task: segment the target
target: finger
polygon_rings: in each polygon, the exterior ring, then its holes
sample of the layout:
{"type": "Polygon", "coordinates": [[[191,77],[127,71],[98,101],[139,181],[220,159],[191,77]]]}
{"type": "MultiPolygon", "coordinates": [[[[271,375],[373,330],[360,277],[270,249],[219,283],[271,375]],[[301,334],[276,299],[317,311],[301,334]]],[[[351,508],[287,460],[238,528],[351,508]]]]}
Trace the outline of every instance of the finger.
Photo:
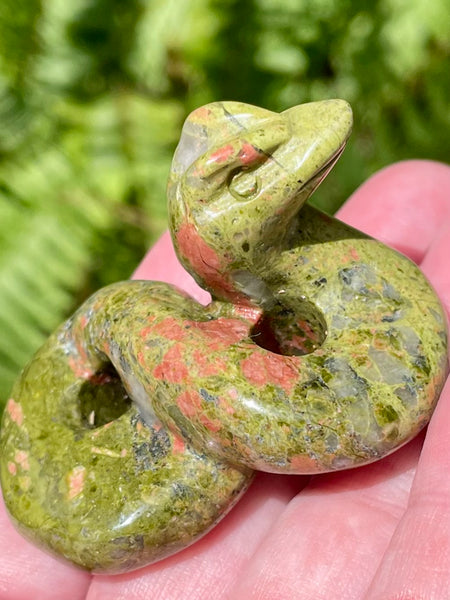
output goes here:
{"type": "Polygon", "coordinates": [[[448,598],[450,587],[450,479],[447,475],[450,471],[450,454],[448,450],[450,443],[450,380],[448,380],[429,427],[424,447],[422,452],[407,511],[398,526],[367,596],[366,600],[382,600],[398,598],[448,598]]]}
{"type": "MultiPolygon", "coordinates": [[[[223,576],[221,565],[229,562],[226,557],[233,554],[239,556],[239,548],[248,547],[249,534],[244,521],[240,521],[231,528],[231,515],[222,523],[221,530],[226,533],[226,545],[222,539],[218,547],[214,546],[215,533],[192,548],[162,564],[150,568],[145,575],[136,577],[125,576],[123,581],[105,582],[96,581],[91,589],[95,599],[110,597],[112,591],[116,597],[130,598],[137,597],[146,590],[157,589],[160,596],[166,592],[167,597],[177,598],[182,591],[185,598],[206,598],[211,592],[210,586],[218,588],[217,583],[223,576]],[[204,589],[194,575],[198,571],[209,575],[204,583],[204,589]],[[196,559],[200,544],[204,544],[201,563],[196,559]],[[232,551],[227,555],[227,545],[231,544],[232,551]],[[115,585],[114,590],[109,589],[104,585],[115,585]],[[205,594],[198,591],[205,590],[205,594]]],[[[390,493],[385,494],[383,485],[379,485],[379,494],[372,493],[371,500],[374,511],[370,516],[359,510],[359,517],[363,514],[362,522],[370,525],[370,530],[364,538],[367,544],[361,554],[366,559],[358,562],[359,571],[364,575],[354,596],[359,600],[363,589],[367,588],[367,573],[373,574],[376,564],[373,556],[380,556],[386,547],[398,518],[405,506],[414,465],[417,459],[420,442],[417,441],[401,452],[406,463],[410,464],[408,468],[399,467],[399,471],[392,478],[390,484],[390,493]],[[378,517],[378,536],[371,536],[374,517],[378,517]],[[383,502],[387,497],[391,510],[386,509],[383,502]]],[[[189,289],[192,284],[183,272],[179,271],[173,250],[161,260],[161,251],[167,251],[170,246],[170,239],[166,236],[137,272],[135,276],[165,280],[189,289]]],[[[334,497],[328,506],[320,502],[321,493],[313,498],[311,496],[299,499],[300,513],[306,515],[305,523],[322,524],[322,539],[330,538],[329,532],[333,530],[336,523],[327,515],[333,515],[332,507],[336,505],[334,497]]],[[[339,510],[344,525],[356,514],[356,497],[360,497],[359,491],[354,489],[354,484],[362,475],[353,474],[346,476],[351,485],[345,492],[346,497],[339,510]]],[[[276,556],[271,555],[266,564],[271,568],[275,565],[282,567],[278,574],[281,575],[284,568],[282,559],[288,554],[289,546],[282,547],[285,541],[282,535],[281,544],[270,544],[271,548],[276,548],[276,556]]],[[[300,539],[305,540],[304,556],[310,556],[311,537],[290,526],[297,522],[296,516],[297,511],[293,510],[294,522],[288,525],[287,530],[294,533],[294,541],[300,539]]],[[[234,560],[228,574],[230,581],[234,580],[247,562],[247,557],[242,560],[234,560]]],[[[334,592],[337,574],[343,575],[335,564],[334,570],[328,570],[329,580],[325,583],[330,594],[334,592]]],[[[261,524],[258,520],[254,525],[248,524],[254,532],[250,539],[256,541],[256,545],[250,547],[252,552],[260,540],[261,524]]],[[[356,560],[354,550],[355,537],[339,556],[356,560]]],[[[298,564],[288,576],[284,572],[284,579],[298,587],[298,564]]],[[[268,597],[291,597],[274,595],[279,586],[279,576],[273,577],[274,586],[268,588],[268,597]]],[[[264,527],[262,531],[264,536],[275,518],[272,513],[262,520],[264,527]]],[[[323,562],[325,552],[320,556],[315,556],[318,567],[329,564],[329,556],[323,562]]],[[[328,547],[328,554],[335,553],[335,542],[339,536],[339,532],[328,547]]],[[[348,213],[358,227],[358,210],[348,213]]],[[[284,531],[283,527],[274,527],[271,533],[276,536],[284,531]]],[[[372,192],[369,186],[360,198],[367,200],[372,192]]],[[[256,581],[260,581],[262,571],[257,567],[254,572],[256,581]]],[[[262,549],[257,555],[264,561],[264,543],[262,549]]],[[[336,493],[340,498],[345,486],[336,493]]],[[[342,543],[349,538],[345,535],[341,535],[342,543]]],[[[257,566],[258,557],[250,563],[257,566]]],[[[254,502],[251,494],[246,501],[254,502]]],[[[287,505],[289,494],[282,502],[287,505]]],[[[241,597],[246,597],[248,586],[241,597]]],[[[368,490],[374,490],[375,486],[370,485],[368,490]]],[[[271,575],[278,575],[274,568],[271,575]]],[[[362,530],[356,527],[359,536],[362,530]]],[[[388,185],[389,176],[384,184],[388,185]]],[[[309,573],[302,573],[307,578],[309,573]]],[[[398,461],[398,457],[390,460],[398,461]]],[[[272,489],[268,492],[274,494],[272,489]]],[[[251,577],[246,581],[251,582],[251,577]]]]}
{"type": "MultiPolygon", "coordinates": [[[[174,279],[176,284],[190,292],[192,290],[193,294],[202,297],[204,302],[207,297],[203,293],[199,292],[197,287],[184,272],[176,271],[178,267],[173,255],[164,255],[159,252],[157,247],[156,252],[149,254],[147,261],[144,262],[135,274],[136,277],[150,277],[156,279],[166,280],[170,277],[170,280],[174,279]],[[154,257],[159,257],[159,263],[153,262],[157,259],[154,257]]],[[[168,247],[167,238],[163,238],[162,244],[161,248],[168,247]]],[[[39,573],[42,568],[42,565],[32,571],[39,573]]],[[[73,598],[77,597],[76,592],[69,597],[73,598]]],[[[49,598],[54,597],[47,594],[45,598],[49,598]]],[[[25,597],[31,597],[28,593],[25,597]]],[[[21,597],[18,594],[17,598],[21,597]]]]}
{"type": "MultiPolygon", "coordinates": [[[[247,576],[233,594],[233,598],[303,598],[318,597],[319,590],[322,597],[361,599],[395,529],[397,520],[406,508],[408,494],[420,448],[420,439],[415,441],[385,461],[367,468],[371,474],[381,469],[385,480],[380,486],[365,486],[360,483],[366,470],[330,477],[328,481],[349,481],[330,502],[320,484],[314,484],[290,505],[271,531],[254,557],[247,571],[247,576]],[[409,467],[398,477],[391,478],[388,465],[401,459],[409,461],[409,467]],[[286,556],[297,557],[292,562],[285,561],[286,556]],[[311,495],[311,488],[319,493],[311,495]]],[[[433,242],[436,230],[442,228],[447,209],[444,195],[436,189],[425,204],[413,205],[409,208],[409,217],[403,216],[403,228],[396,223],[396,210],[424,194],[429,184],[427,177],[437,181],[431,171],[437,171],[439,178],[450,171],[432,163],[417,162],[398,165],[386,170],[365,184],[352,198],[340,214],[353,225],[387,241],[412,255],[417,260],[422,257],[433,242]],[[424,232],[423,237],[409,239],[409,232],[426,214],[427,210],[432,215],[439,215],[424,232]],[[367,217],[367,208],[376,205],[380,192],[380,184],[388,200],[398,204],[393,211],[386,213],[382,203],[367,217]],[[421,174],[412,191],[407,185],[399,186],[400,180],[412,171],[412,167],[421,174]],[[390,183],[396,193],[391,194],[390,183]]]]}
{"type": "Polygon", "coordinates": [[[6,513],[3,501],[0,501],[0,545],[2,561],[0,573],[0,598],[7,600],[83,600],[86,595],[91,578],[89,574],[58,561],[27,542],[13,527],[6,513]]]}
{"type": "Polygon", "coordinates": [[[313,599],[361,600],[395,529],[397,523],[405,508],[415,467],[420,450],[421,441],[418,439],[384,460],[369,466],[350,471],[316,477],[307,488],[290,503],[265,538],[245,570],[245,574],[230,596],[234,600],[246,600],[250,598],[261,600],[307,600],[313,599]]]}
{"type": "Polygon", "coordinates": [[[404,253],[417,262],[421,261],[442,224],[450,220],[450,203],[448,199],[448,191],[450,187],[450,167],[431,161],[415,160],[394,164],[378,172],[359,188],[337,214],[339,218],[404,253]]]}
{"type": "Polygon", "coordinates": [[[216,600],[228,600],[230,589],[238,578],[248,562],[250,557],[266,534],[270,525],[279,515],[287,503],[299,489],[300,482],[298,477],[287,478],[260,474],[246,495],[221,524],[200,541],[181,553],[138,572],[113,578],[95,577],[86,600],[140,600],[144,598],[155,598],[175,600],[203,600],[209,598],[216,600]]]}
{"type": "MultiPolygon", "coordinates": [[[[380,600],[388,597],[433,598],[446,598],[450,587],[450,479],[447,475],[450,471],[450,454],[448,450],[450,443],[450,380],[448,380],[430,423],[413,486],[408,508],[395,533],[366,600],[380,600]]],[[[443,300],[449,314],[450,312],[450,275],[447,264],[447,258],[450,254],[450,223],[446,224],[431,245],[422,263],[422,267],[443,300]]]]}
{"type": "Polygon", "coordinates": [[[450,316],[450,270],[448,266],[448,259],[450,256],[450,217],[447,222],[443,225],[430,246],[421,264],[422,269],[436,290],[449,316],[450,316]]]}

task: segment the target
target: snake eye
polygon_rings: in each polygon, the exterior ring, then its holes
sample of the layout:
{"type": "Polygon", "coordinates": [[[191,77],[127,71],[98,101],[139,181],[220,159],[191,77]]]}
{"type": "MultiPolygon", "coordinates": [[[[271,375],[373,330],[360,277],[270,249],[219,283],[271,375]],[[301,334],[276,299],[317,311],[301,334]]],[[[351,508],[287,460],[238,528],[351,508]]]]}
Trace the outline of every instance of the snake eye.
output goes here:
{"type": "Polygon", "coordinates": [[[231,173],[228,183],[228,188],[233,197],[239,200],[245,200],[250,198],[256,194],[259,190],[259,180],[254,171],[250,171],[241,168],[231,173]]]}

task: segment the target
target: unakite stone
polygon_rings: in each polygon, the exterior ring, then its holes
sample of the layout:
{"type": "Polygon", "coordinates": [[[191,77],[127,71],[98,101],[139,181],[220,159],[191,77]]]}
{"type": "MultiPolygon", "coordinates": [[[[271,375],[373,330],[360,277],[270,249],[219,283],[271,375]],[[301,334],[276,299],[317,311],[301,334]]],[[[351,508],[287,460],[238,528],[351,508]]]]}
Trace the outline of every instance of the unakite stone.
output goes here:
{"type": "Polygon", "coordinates": [[[19,530],[42,547],[94,572],[116,573],[138,568],[182,549],[210,530],[231,508],[249,485],[254,469],[278,473],[318,473],[359,466],[379,459],[410,440],[428,422],[445,380],[447,339],[445,316],[438,298],[416,265],[398,253],[304,203],[340,155],[351,128],[351,110],[344,101],[332,100],[297,106],[280,114],[235,102],[214,103],[194,111],[187,120],[174,159],[168,190],[171,232],[180,261],[214,298],[206,308],[168,284],[144,281],[118,283],[97,292],[39,350],[16,383],[4,414],[1,436],[1,479],[6,505],[19,530]]]}

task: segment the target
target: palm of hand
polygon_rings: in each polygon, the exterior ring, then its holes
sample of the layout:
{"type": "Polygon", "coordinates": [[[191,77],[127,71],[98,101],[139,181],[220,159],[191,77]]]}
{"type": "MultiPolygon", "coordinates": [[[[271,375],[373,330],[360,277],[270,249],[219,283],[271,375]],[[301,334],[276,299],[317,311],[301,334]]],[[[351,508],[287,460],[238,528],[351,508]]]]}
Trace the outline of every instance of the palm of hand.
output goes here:
{"type": "MultiPolygon", "coordinates": [[[[423,444],[423,436],[379,463],[355,470],[312,478],[260,475],[239,505],[217,528],[200,542],[175,556],[137,572],[111,578],[90,575],[60,563],[31,546],[16,533],[3,512],[0,537],[3,559],[0,569],[0,596],[6,600],[36,599],[85,600],[156,598],[163,600],[246,599],[292,600],[330,598],[350,600],[376,600],[421,598],[444,600],[450,588],[450,481],[445,476],[450,468],[448,419],[450,388],[447,383],[423,444]]],[[[402,251],[418,262],[450,311],[450,277],[445,260],[450,252],[450,204],[444,193],[450,182],[450,169],[433,163],[412,162],[395,165],[377,175],[358,191],[341,211],[340,218],[402,251]]],[[[198,296],[202,294],[177,264],[167,238],[163,238],[138,269],[138,277],[167,280],[198,296]]]]}

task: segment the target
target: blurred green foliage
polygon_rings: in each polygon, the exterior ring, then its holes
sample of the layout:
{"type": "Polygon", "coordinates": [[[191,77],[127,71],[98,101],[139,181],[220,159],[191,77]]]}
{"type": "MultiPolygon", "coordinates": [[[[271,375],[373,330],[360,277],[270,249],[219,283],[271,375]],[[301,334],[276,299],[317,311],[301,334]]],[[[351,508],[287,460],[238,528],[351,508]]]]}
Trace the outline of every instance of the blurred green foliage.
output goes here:
{"type": "Polygon", "coordinates": [[[302,102],[332,97],[346,98],[355,111],[354,136],[334,172],[315,195],[314,203],[333,213],[356,186],[378,168],[393,161],[413,157],[447,160],[449,153],[448,3],[444,0],[146,0],[3,0],[0,9],[0,358],[0,397],[4,400],[18,370],[47,335],[85,296],[101,285],[128,277],[144,252],[165,226],[165,185],[172,153],[184,118],[194,107],[216,99],[236,99],[279,111],[302,102]]]}

